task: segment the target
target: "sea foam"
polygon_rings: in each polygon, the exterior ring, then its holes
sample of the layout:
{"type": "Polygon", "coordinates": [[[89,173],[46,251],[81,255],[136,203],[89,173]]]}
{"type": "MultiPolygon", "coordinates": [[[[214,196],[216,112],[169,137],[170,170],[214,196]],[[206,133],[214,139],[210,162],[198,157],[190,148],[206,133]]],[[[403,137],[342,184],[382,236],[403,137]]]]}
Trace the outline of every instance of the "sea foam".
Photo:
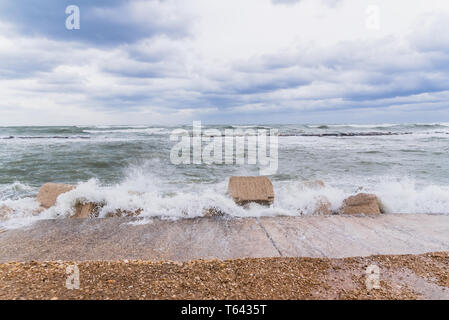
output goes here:
{"type": "Polygon", "coordinates": [[[175,191],[168,188],[158,187],[158,181],[155,177],[150,183],[147,176],[134,181],[126,179],[120,184],[109,186],[103,186],[95,179],[78,184],[76,189],[60,196],[55,206],[37,215],[35,213],[40,205],[31,197],[14,200],[6,200],[0,201],[0,207],[4,205],[12,209],[12,213],[8,214],[0,223],[3,228],[13,228],[22,227],[41,219],[48,219],[69,218],[74,212],[74,205],[79,202],[85,203],[92,202],[102,204],[99,214],[100,219],[107,214],[118,210],[134,212],[141,208],[140,218],[160,217],[174,219],[199,217],[204,215],[205,209],[214,208],[234,217],[288,216],[313,215],[321,198],[326,198],[331,204],[331,210],[338,210],[345,198],[360,191],[374,193],[378,196],[386,213],[422,213],[449,214],[449,187],[433,185],[419,188],[414,181],[409,179],[398,180],[394,181],[390,179],[362,190],[343,190],[328,184],[324,187],[309,186],[300,181],[294,181],[274,182],[275,196],[274,204],[268,208],[254,203],[245,208],[237,205],[226,193],[227,182],[210,185],[185,187],[181,190],[175,191]]]}

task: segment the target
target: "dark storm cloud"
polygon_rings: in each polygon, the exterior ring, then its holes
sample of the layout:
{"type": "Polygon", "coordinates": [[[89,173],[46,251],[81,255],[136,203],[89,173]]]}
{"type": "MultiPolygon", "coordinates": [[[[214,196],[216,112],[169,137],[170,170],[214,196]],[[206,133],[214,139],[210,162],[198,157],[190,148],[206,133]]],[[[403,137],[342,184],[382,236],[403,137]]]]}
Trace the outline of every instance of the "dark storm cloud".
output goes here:
{"type": "Polygon", "coordinates": [[[42,36],[52,39],[68,41],[79,41],[97,45],[114,45],[134,42],[144,38],[152,37],[158,35],[166,35],[174,38],[188,36],[189,30],[188,21],[172,15],[169,20],[164,16],[165,12],[163,8],[166,2],[157,0],[141,1],[111,0],[48,0],[44,1],[22,0],[20,1],[1,1],[0,6],[0,17],[14,25],[19,32],[27,36],[42,36]],[[65,26],[66,19],[69,15],[65,13],[66,7],[73,4],[80,8],[80,30],[67,30],[65,26]],[[140,6],[153,9],[148,11],[147,16],[138,14],[140,6]]]}

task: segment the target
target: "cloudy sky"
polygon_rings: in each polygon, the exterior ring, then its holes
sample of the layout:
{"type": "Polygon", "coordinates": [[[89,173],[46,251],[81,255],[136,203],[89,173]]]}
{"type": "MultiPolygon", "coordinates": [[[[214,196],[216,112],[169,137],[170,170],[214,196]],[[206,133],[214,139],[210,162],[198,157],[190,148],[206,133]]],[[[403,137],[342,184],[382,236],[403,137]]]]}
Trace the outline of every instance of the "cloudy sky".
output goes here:
{"type": "Polygon", "coordinates": [[[177,124],[200,120],[206,123],[345,123],[440,122],[449,121],[449,0],[155,0],[68,0],[0,0],[0,125],[177,124]],[[67,5],[77,5],[80,10],[80,30],[66,30],[67,5]]]}

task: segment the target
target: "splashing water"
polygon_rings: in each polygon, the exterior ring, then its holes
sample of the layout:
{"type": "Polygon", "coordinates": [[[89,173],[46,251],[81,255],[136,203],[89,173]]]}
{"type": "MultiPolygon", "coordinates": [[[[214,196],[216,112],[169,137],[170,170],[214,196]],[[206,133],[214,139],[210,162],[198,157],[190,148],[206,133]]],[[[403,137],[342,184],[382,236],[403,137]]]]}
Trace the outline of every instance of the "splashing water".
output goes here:
{"type": "MultiPolygon", "coordinates": [[[[274,126],[279,132],[279,170],[271,177],[275,191],[275,201],[271,208],[253,204],[246,209],[236,205],[226,193],[228,178],[233,175],[258,175],[259,166],[214,164],[186,165],[173,165],[170,161],[170,132],[175,128],[142,126],[66,127],[28,127],[0,128],[0,143],[0,209],[0,224],[4,228],[21,227],[40,219],[69,217],[73,212],[76,202],[94,202],[103,204],[99,217],[116,210],[134,211],[142,208],[141,217],[191,218],[203,215],[205,210],[214,207],[231,216],[241,217],[246,216],[307,215],[316,212],[317,203],[324,197],[330,202],[332,210],[337,210],[347,196],[363,191],[377,194],[387,212],[398,213],[449,213],[449,124],[318,125],[306,125],[274,126]],[[60,182],[78,185],[76,189],[59,197],[57,205],[38,214],[39,205],[34,199],[40,186],[47,182],[60,182]],[[325,180],[325,188],[312,188],[304,185],[304,180],[325,180]],[[386,135],[359,137],[356,133],[380,132],[386,135]],[[324,133],[351,133],[355,136],[319,136],[324,133]]],[[[270,128],[270,126],[248,125],[240,128],[270,128]]],[[[230,126],[209,126],[221,130],[230,126]]]]}

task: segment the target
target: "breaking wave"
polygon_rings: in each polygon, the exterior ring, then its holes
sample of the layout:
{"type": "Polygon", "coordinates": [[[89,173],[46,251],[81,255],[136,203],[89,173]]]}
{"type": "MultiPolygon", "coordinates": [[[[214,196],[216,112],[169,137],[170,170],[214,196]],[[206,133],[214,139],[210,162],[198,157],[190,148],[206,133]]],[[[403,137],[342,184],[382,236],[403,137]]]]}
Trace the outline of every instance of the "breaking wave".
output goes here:
{"type": "MultiPolygon", "coordinates": [[[[45,211],[39,213],[39,204],[31,197],[9,199],[0,201],[0,208],[9,208],[8,212],[1,217],[0,226],[4,228],[15,228],[22,227],[41,219],[54,219],[70,217],[74,212],[75,203],[85,203],[92,202],[102,204],[99,214],[99,218],[105,217],[109,213],[119,210],[133,212],[141,210],[139,217],[143,219],[157,217],[172,219],[189,218],[204,216],[209,209],[213,208],[232,217],[289,216],[314,215],[322,199],[326,199],[330,202],[332,211],[337,211],[345,198],[360,191],[374,193],[379,197],[382,206],[386,213],[418,213],[449,214],[449,186],[443,186],[433,185],[419,188],[412,180],[385,181],[369,188],[352,190],[343,190],[332,186],[328,184],[323,187],[298,181],[274,182],[275,195],[275,203],[269,207],[253,204],[245,208],[235,204],[233,200],[226,194],[227,182],[210,185],[200,185],[184,186],[183,191],[174,189],[169,186],[162,186],[156,177],[142,176],[133,180],[129,177],[120,184],[109,186],[102,186],[98,181],[94,179],[78,184],[76,189],[60,196],[55,206],[45,211]]],[[[32,188],[17,185],[7,190],[26,188],[28,193],[32,188]]],[[[4,197],[5,187],[1,192],[4,197]]]]}
{"type": "MultiPolygon", "coordinates": [[[[259,171],[258,165],[213,164],[209,165],[173,165],[169,159],[171,149],[175,142],[167,137],[174,127],[132,126],[25,127],[0,127],[0,227],[12,228],[28,224],[39,219],[67,217],[71,215],[77,202],[101,202],[100,218],[116,210],[129,211],[139,210],[141,218],[160,217],[175,219],[202,216],[211,208],[235,217],[251,216],[314,215],[321,200],[326,199],[331,203],[331,210],[338,210],[345,198],[359,192],[375,193],[387,213],[424,213],[449,214],[449,166],[447,160],[449,149],[449,123],[413,124],[385,124],[366,125],[349,124],[285,125],[272,127],[279,130],[279,170],[272,178],[275,191],[275,202],[270,208],[254,204],[245,209],[236,205],[226,193],[229,175],[256,175],[259,171]],[[53,180],[77,185],[76,189],[60,197],[56,206],[40,213],[39,205],[34,199],[41,184],[53,180]],[[324,179],[327,185],[323,188],[309,187],[304,180],[324,179]]],[[[234,133],[247,135],[271,127],[263,125],[228,125],[224,126],[205,126],[202,132],[204,137],[217,135],[206,130],[213,129],[223,132],[227,129],[238,129],[234,133]]],[[[191,135],[191,126],[182,126],[186,135],[191,135]]]]}
{"type": "Polygon", "coordinates": [[[98,134],[113,133],[135,133],[156,134],[166,134],[168,133],[167,129],[163,128],[142,128],[138,127],[140,128],[118,128],[112,129],[108,128],[108,130],[101,129],[99,130],[93,129],[87,130],[83,130],[83,132],[88,133],[98,134]]]}

